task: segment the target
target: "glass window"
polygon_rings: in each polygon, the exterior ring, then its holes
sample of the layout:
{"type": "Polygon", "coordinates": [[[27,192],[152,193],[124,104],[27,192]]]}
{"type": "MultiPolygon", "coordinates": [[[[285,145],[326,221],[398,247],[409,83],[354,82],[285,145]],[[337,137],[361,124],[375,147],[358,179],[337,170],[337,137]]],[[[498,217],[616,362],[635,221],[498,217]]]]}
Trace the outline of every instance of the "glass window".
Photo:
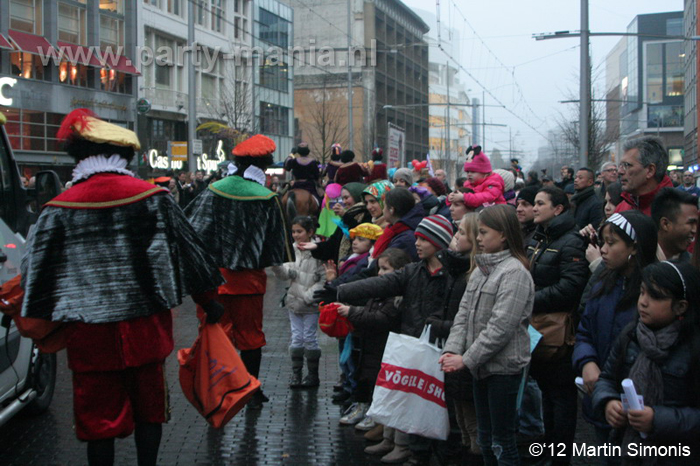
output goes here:
{"type": "Polygon", "coordinates": [[[80,6],[64,3],[59,3],[58,8],[58,39],[70,43],[84,45],[86,44],[86,27],[85,23],[86,13],[86,9],[80,6]]]}
{"type": "Polygon", "coordinates": [[[666,83],[665,88],[665,96],[682,96],[684,92],[684,77],[683,62],[684,56],[682,46],[682,41],[665,44],[666,48],[665,61],[666,83]]]}
{"type": "Polygon", "coordinates": [[[197,4],[196,20],[196,24],[205,27],[207,26],[206,19],[207,18],[206,11],[206,0],[199,0],[197,4]]]}
{"type": "Polygon", "coordinates": [[[201,98],[211,100],[215,99],[217,94],[217,77],[213,75],[202,73],[201,78],[201,98]]]}
{"type": "Polygon", "coordinates": [[[289,109],[287,108],[268,103],[262,102],[260,104],[260,127],[262,133],[287,135],[289,131],[289,109]]]}
{"type": "Polygon", "coordinates": [[[124,46],[123,25],[123,21],[113,17],[105,15],[100,15],[100,46],[103,51],[110,46],[114,53],[118,52],[118,48],[124,46]]]}
{"type": "Polygon", "coordinates": [[[168,66],[160,66],[156,65],[155,72],[155,80],[156,88],[165,89],[169,89],[171,86],[171,71],[172,67],[168,66]]]}
{"type": "Polygon", "coordinates": [[[42,0],[10,0],[10,28],[16,30],[38,35],[42,35],[42,0]]]}
{"type": "Polygon", "coordinates": [[[264,9],[260,8],[259,14],[260,26],[260,39],[283,48],[287,48],[288,44],[288,36],[289,22],[278,16],[264,9]]]}
{"type": "Polygon", "coordinates": [[[666,34],[674,36],[683,36],[683,18],[670,18],[672,19],[667,19],[666,24],[666,34]]]}
{"type": "Polygon", "coordinates": [[[652,128],[665,128],[684,127],[684,110],[682,105],[653,105],[648,107],[648,114],[647,127],[652,128]]]}
{"type": "Polygon", "coordinates": [[[66,61],[62,61],[59,66],[59,81],[62,83],[82,87],[89,87],[88,82],[88,67],[81,64],[73,64],[66,61]]]}
{"type": "Polygon", "coordinates": [[[651,104],[663,102],[663,66],[664,62],[663,57],[663,52],[664,44],[659,43],[657,44],[648,44],[646,49],[647,53],[647,102],[651,104]]]}
{"type": "Polygon", "coordinates": [[[167,11],[170,13],[175,15],[180,16],[182,15],[181,0],[167,0],[167,11]]]}
{"type": "Polygon", "coordinates": [[[23,52],[14,52],[10,54],[11,72],[14,76],[18,76],[27,79],[31,79],[44,80],[46,76],[45,69],[41,61],[41,56],[23,52]]]}
{"type": "Polygon", "coordinates": [[[123,9],[124,5],[124,0],[100,0],[100,10],[107,11],[118,14],[123,15],[124,13],[123,9]]]}
{"type": "Polygon", "coordinates": [[[225,14],[223,8],[223,0],[211,0],[211,27],[214,31],[222,33],[224,32],[224,24],[225,14]]]}

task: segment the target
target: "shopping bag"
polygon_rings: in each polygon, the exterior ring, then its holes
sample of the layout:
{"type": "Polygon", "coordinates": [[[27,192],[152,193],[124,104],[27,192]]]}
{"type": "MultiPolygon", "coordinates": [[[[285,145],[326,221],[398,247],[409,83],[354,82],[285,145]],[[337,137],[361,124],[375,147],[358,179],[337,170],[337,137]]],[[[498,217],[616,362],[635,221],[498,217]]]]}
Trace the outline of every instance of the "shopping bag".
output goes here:
{"type": "Polygon", "coordinates": [[[342,338],[348,336],[348,334],[354,330],[353,326],[348,320],[348,319],[338,314],[338,309],[339,305],[335,303],[326,304],[322,303],[319,306],[319,327],[327,336],[342,338]]]}
{"type": "Polygon", "coordinates": [[[219,324],[204,324],[200,329],[200,334],[191,348],[182,349],[178,351],[180,385],[187,399],[213,427],[220,428],[227,424],[233,416],[241,410],[260,386],[260,382],[248,373],[240,357],[227,336],[219,324]]]}
{"type": "Polygon", "coordinates": [[[393,333],[389,334],[382,361],[380,372],[376,382],[372,403],[367,414],[375,422],[408,433],[446,441],[449,431],[449,421],[444,390],[444,375],[438,362],[442,351],[437,346],[429,343],[430,326],[426,326],[420,338],[393,333]]]}

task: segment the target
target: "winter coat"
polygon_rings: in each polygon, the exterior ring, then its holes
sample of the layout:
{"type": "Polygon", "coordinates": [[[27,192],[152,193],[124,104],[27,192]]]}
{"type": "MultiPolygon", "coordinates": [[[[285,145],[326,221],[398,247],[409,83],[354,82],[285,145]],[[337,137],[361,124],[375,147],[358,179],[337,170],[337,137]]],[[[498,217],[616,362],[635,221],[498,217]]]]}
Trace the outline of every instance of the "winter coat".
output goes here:
{"type": "Polygon", "coordinates": [[[671,180],[668,176],[664,176],[660,184],[651,192],[639,196],[635,196],[625,191],[621,193],[622,200],[615,210],[616,214],[617,213],[629,210],[638,210],[646,215],[651,216],[651,203],[659,190],[665,187],[673,187],[673,184],[671,180]]]}
{"type": "Polygon", "coordinates": [[[476,379],[482,379],[492,375],[509,375],[518,374],[530,361],[530,339],[528,327],[534,301],[534,285],[529,272],[518,259],[512,256],[510,249],[492,254],[480,254],[475,257],[478,267],[472,272],[443,353],[451,353],[462,355],[464,364],[476,379]]]}
{"type": "Polygon", "coordinates": [[[431,194],[422,200],[420,203],[423,207],[426,213],[426,216],[438,214],[443,216],[451,221],[451,214],[449,210],[449,207],[446,203],[446,196],[440,196],[438,197],[431,194]]]}
{"type": "Polygon", "coordinates": [[[404,296],[399,309],[401,318],[400,333],[416,337],[420,336],[427,319],[436,308],[441,308],[443,304],[451,278],[448,272],[443,268],[431,274],[425,260],[406,265],[403,269],[385,275],[352,282],[341,285],[338,289],[338,302],[353,302],[359,299],[376,298],[387,298],[397,296],[404,296]]]}
{"type": "Polygon", "coordinates": [[[389,332],[398,332],[400,324],[400,316],[396,298],[384,298],[382,299],[370,299],[364,307],[351,306],[347,318],[353,325],[355,329],[353,335],[360,338],[359,379],[376,380],[380,367],[389,332]]]}
{"type": "Polygon", "coordinates": [[[393,237],[387,248],[395,248],[403,250],[410,256],[413,261],[417,261],[418,257],[415,245],[415,237],[414,232],[418,225],[425,216],[425,212],[423,208],[420,204],[417,204],[397,222],[406,225],[409,229],[404,231],[393,237]]]}
{"type": "Polygon", "coordinates": [[[531,264],[531,271],[536,290],[533,314],[559,312],[575,312],[587,282],[589,273],[587,260],[585,258],[586,243],[577,230],[574,218],[568,211],[551,220],[550,224],[545,229],[539,224],[528,249],[528,258],[531,264]]]}
{"type": "Polygon", "coordinates": [[[335,177],[335,183],[342,185],[352,182],[363,182],[365,176],[367,172],[362,165],[356,162],[352,162],[345,164],[341,165],[336,172],[335,177]]]}
{"type": "MultiPolygon", "coordinates": [[[[693,386],[691,374],[691,350],[689,342],[679,341],[671,348],[668,358],[661,366],[663,378],[663,402],[652,407],[654,411],[653,428],[643,445],[688,446],[692,455],[688,457],[679,456],[658,457],[657,464],[661,466],[696,465],[700,462],[700,400],[697,389],[693,386]]],[[[612,348],[595,388],[593,396],[593,408],[603,420],[606,403],[613,399],[619,400],[621,391],[620,382],[629,376],[630,369],[641,351],[636,336],[636,322],[632,322],[624,329],[612,348]]]]}
{"type": "Polygon", "coordinates": [[[521,231],[523,235],[524,243],[524,247],[527,251],[527,249],[535,233],[537,225],[532,221],[525,224],[521,224],[521,231]]]}
{"type": "MultiPolygon", "coordinates": [[[[431,342],[437,339],[447,340],[456,315],[467,286],[467,273],[470,267],[470,255],[459,254],[449,250],[442,250],[437,255],[452,279],[448,286],[448,290],[442,307],[435,310],[427,320],[426,324],[431,325],[431,342]]],[[[445,387],[446,393],[450,398],[467,401],[473,401],[472,387],[473,383],[471,374],[467,369],[453,373],[445,373],[445,387]]]]}
{"type": "MultiPolygon", "coordinates": [[[[585,365],[590,362],[595,362],[602,370],[614,343],[620,333],[637,315],[636,305],[620,311],[615,310],[624,293],[624,279],[620,278],[610,293],[589,299],[579,322],[572,361],[575,371],[580,375],[585,365]]],[[[590,397],[585,396],[582,404],[584,418],[598,427],[607,427],[604,418],[596,418],[592,408],[590,397]]],[[[591,295],[594,296],[603,286],[602,282],[598,282],[592,289],[591,295]]]]}
{"type": "Polygon", "coordinates": [[[483,206],[495,204],[507,204],[503,195],[504,191],[504,182],[501,176],[493,172],[482,180],[472,185],[469,181],[465,182],[464,187],[475,191],[472,193],[464,193],[464,202],[467,207],[473,209],[483,206]]]}
{"type": "Polygon", "coordinates": [[[322,262],[312,257],[310,251],[300,251],[295,242],[295,262],[289,262],[279,266],[272,267],[272,271],[278,279],[285,280],[291,280],[290,286],[287,292],[286,301],[286,307],[291,311],[297,314],[310,314],[319,312],[317,307],[314,303],[313,293],[322,288],[325,282],[325,271],[322,262]]]}
{"type": "Polygon", "coordinates": [[[600,225],[604,217],[604,207],[603,202],[596,194],[592,186],[576,193],[571,200],[575,207],[574,213],[577,225],[579,229],[583,228],[589,224],[596,228],[600,225]]]}

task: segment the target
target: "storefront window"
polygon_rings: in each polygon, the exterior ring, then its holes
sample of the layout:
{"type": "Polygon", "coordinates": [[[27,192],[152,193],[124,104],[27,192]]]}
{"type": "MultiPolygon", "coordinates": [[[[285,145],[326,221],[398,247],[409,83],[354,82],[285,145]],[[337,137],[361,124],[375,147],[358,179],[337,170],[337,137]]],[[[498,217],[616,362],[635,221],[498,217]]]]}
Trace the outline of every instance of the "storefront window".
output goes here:
{"type": "Polygon", "coordinates": [[[88,80],[88,67],[81,64],[74,64],[64,61],[59,65],[59,81],[62,83],[82,87],[89,87],[88,80]]]}
{"type": "Polygon", "coordinates": [[[10,52],[10,58],[12,70],[12,74],[26,79],[33,79],[42,80],[47,79],[45,68],[42,63],[40,56],[24,52],[10,52]]]}
{"type": "Polygon", "coordinates": [[[110,92],[125,93],[130,93],[130,76],[125,73],[119,72],[115,70],[102,68],[100,71],[100,75],[101,89],[110,92]]]}
{"type": "Polygon", "coordinates": [[[65,115],[35,111],[16,109],[10,109],[5,114],[8,120],[5,128],[11,145],[14,151],[62,152],[61,145],[56,139],[56,134],[61,122],[65,115]]]}

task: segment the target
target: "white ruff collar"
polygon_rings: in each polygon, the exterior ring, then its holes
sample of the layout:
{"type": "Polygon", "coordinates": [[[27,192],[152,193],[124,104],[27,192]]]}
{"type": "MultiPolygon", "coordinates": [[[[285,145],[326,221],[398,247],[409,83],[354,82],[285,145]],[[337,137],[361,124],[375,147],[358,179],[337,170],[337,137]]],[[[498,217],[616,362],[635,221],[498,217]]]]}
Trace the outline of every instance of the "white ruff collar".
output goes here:
{"type": "Polygon", "coordinates": [[[242,178],[257,182],[264,187],[266,183],[266,178],[265,174],[263,170],[255,166],[250,165],[245,171],[242,178]]]}
{"type": "Polygon", "coordinates": [[[107,157],[106,155],[98,155],[90,156],[82,160],[77,164],[72,173],[73,177],[72,182],[75,183],[85,179],[97,173],[112,172],[133,176],[132,172],[126,169],[128,162],[116,154],[107,157]]]}

